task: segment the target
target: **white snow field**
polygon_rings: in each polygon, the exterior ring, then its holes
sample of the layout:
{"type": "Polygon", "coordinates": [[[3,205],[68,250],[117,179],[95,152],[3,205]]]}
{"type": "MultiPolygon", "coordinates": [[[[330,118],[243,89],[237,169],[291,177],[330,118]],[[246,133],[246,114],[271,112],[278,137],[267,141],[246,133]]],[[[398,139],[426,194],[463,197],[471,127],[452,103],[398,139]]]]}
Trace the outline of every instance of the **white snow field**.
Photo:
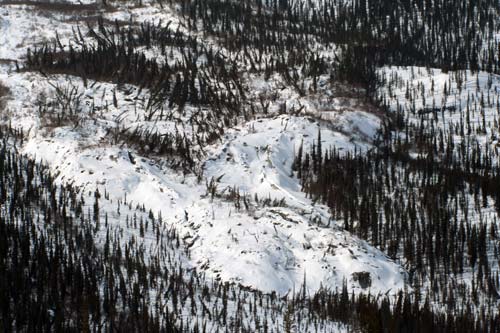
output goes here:
{"type": "MultiPolygon", "coordinates": [[[[144,96],[148,93],[127,85],[120,87],[110,83],[88,81],[86,86],[82,79],[64,75],[47,75],[15,71],[14,61],[24,59],[27,49],[58,35],[63,45],[71,41],[73,23],[66,14],[44,13],[26,5],[0,6],[0,59],[4,60],[0,66],[0,83],[10,90],[5,111],[0,116],[2,123],[24,131],[26,137],[20,149],[22,153],[48,164],[58,182],[73,185],[86,192],[97,188],[102,192],[106,191],[112,200],[124,199],[161,214],[163,221],[176,228],[191,254],[187,264],[205,272],[208,277],[234,282],[267,292],[287,293],[299,288],[305,282],[311,292],[323,287],[333,289],[341,287],[344,279],[354,291],[392,294],[405,287],[406,271],[378,250],[341,229],[330,217],[327,207],[314,203],[302,193],[299,181],[292,173],[291,168],[294,157],[301,143],[305,148],[316,142],[320,130],[323,150],[335,147],[341,151],[367,151],[381,124],[379,116],[360,110],[344,100],[332,98],[327,109],[314,97],[299,97],[289,88],[281,90],[267,117],[250,121],[226,130],[223,139],[207,147],[200,147],[200,175],[184,174],[171,168],[170,163],[159,156],[142,156],[135,151],[114,142],[112,133],[120,127],[146,126],[163,134],[181,131],[189,135],[193,129],[184,121],[144,121],[145,110],[137,107],[131,96],[144,96]],[[65,84],[71,84],[81,97],[81,112],[76,121],[55,126],[48,126],[38,112],[37,102],[65,84]],[[352,274],[357,272],[370,272],[372,282],[370,289],[362,289],[352,274]],[[280,115],[276,112],[285,100],[289,107],[305,106],[304,111],[295,115],[280,115]],[[113,94],[117,94],[118,106],[113,106],[113,94]]],[[[174,14],[149,8],[125,8],[104,14],[107,18],[139,21],[147,19],[178,22],[174,14]]],[[[255,87],[255,96],[277,85],[276,81],[263,82],[262,78],[248,77],[248,84],[255,87]]]]}

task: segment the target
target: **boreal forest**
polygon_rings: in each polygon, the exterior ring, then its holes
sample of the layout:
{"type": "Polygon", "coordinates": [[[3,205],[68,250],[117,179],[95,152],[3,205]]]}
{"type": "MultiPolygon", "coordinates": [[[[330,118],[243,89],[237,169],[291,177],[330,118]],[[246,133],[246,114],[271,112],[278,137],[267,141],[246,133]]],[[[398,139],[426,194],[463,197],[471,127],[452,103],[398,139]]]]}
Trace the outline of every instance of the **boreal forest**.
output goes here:
{"type": "Polygon", "coordinates": [[[422,332],[500,332],[500,1],[489,0],[0,0],[0,332],[275,332],[422,332]]]}

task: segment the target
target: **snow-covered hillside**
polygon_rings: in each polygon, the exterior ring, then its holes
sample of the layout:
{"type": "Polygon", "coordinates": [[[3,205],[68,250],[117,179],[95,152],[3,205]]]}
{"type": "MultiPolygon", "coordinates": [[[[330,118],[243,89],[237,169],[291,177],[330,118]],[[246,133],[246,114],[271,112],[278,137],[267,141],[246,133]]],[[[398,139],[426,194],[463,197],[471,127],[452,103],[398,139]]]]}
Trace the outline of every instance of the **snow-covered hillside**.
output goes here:
{"type": "MultiPolygon", "coordinates": [[[[419,332],[455,330],[497,332],[500,285],[500,224],[500,71],[498,49],[500,2],[447,1],[185,0],[0,0],[0,102],[1,172],[11,178],[6,182],[0,173],[1,200],[0,215],[14,221],[19,207],[15,191],[38,203],[34,212],[44,219],[33,222],[49,240],[65,246],[73,241],[73,233],[59,240],[58,222],[69,217],[80,223],[96,267],[113,266],[94,286],[90,310],[83,299],[76,319],[68,317],[68,330],[75,324],[84,331],[88,310],[95,329],[100,325],[100,306],[108,306],[117,281],[124,304],[117,303],[117,311],[138,316],[139,293],[147,316],[134,321],[191,331],[401,331],[417,327],[419,332]],[[5,156],[11,152],[19,159],[20,173],[5,156]],[[33,196],[31,183],[41,188],[42,196],[33,196]],[[121,276],[126,271],[130,291],[121,276]],[[110,259],[111,242],[113,255],[126,260],[110,259]],[[32,180],[35,168],[41,181],[32,180]],[[43,183],[48,171],[54,177],[43,183]]],[[[57,307],[47,303],[49,317],[59,317],[57,307]]],[[[24,231],[11,228],[9,243],[24,231]]],[[[142,328],[123,326],[124,331],[142,328]]]]}
{"type": "MultiPolygon", "coordinates": [[[[183,174],[170,168],[169,164],[159,156],[146,156],[113,141],[113,132],[120,126],[131,128],[138,126],[150,127],[161,133],[185,132],[189,137],[193,131],[186,121],[144,121],[146,111],[135,102],[149,93],[133,86],[125,87],[103,82],[83,82],[80,78],[62,75],[42,75],[30,72],[15,73],[13,60],[22,61],[26,50],[58,36],[64,45],[71,42],[74,23],[70,18],[78,18],[74,12],[57,12],[48,14],[34,6],[2,6],[1,36],[10,36],[1,48],[2,58],[10,60],[1,67],[0,82],[10,90],[2,116],[4,124],[23,129],[27,136],[21,148],[22,152],[49,165],[58,182],[73,185],[85,192],[98,188],[117,200],[123,198],[161,214],[164,221],[175,227],[191,251],[190,264],[214,278],[226,281],[233,281],[264,291],[285,294],[299,287],[305,280],[309,289],[314,291],[323,286],[333,289],[339,288],[346,279],[352,289],[364,290],[354,279],[355,273],[370,272],[372,284],[368,287],[372,293],[395,292],[404,286],[405,271],[381,252],[339,228],[329,216],[328,208],[314,203],[301,192],[299,181],[292,175],[291,168],[294,157],[301,144],[306,148],[315,142],[320,130],[323,149],[336,148],[345,151],[364,151],[370,148],[381,122],[379,117],[361,110],[351,111],[346,103],[332,98],[332,110],[319,107],[315,97],[300,97],[289,89],[281,92],[281,97],[269,106],[271,112],[287,100],[290,109],[295,105],[306,105],[306,115],[284,115],[273,114],[228,128],[220,141],[203,148],[198,163],[202,171],[199,175],[183,174]],[[57,126],[49,125],[38,109],[39,105],[67,84],[74,88],[79,114],[72,120],[57,126]],[[32,34],[34,26],[43,33],[32,34]],[[27,23],[29,10],[34,13],[27,23]],[[317,120],[323,112],[325,120],[317,120]]],[[[104,14],[109,19],[116,18],[138,22],[145,20],[172,20],[171,13],[160,11],[154,8],[120,9],[104,14]]],[[[263,85],[261,79],[250,77],[248,85],[257,87],[252,91],[257,96],[280,81],[271,81],[263,85]]]]}

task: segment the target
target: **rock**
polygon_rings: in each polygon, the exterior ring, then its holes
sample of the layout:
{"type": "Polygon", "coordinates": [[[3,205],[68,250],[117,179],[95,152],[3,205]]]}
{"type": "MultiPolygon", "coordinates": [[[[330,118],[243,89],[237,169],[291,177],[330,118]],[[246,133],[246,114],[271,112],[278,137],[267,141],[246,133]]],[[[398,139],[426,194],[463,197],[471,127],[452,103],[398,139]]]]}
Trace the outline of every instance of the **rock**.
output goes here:
{"type": "Polygon", "coordinates": [[[369,272],[354,272],[356,273],[352,273],[352,276],[354,281],[358,282],[358,283],[362,289],[365,289],[371,286],[372,281],[371,276],[369,272]]]}

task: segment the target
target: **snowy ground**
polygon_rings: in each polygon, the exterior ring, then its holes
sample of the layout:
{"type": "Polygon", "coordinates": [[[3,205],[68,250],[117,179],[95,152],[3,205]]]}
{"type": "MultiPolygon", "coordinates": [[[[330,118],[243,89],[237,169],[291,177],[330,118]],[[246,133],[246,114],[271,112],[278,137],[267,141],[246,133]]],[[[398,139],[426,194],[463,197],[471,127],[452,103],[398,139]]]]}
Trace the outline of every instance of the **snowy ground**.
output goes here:
{"type": "MultiPolygon", "coordinates": [[[[391,110],[395,112],[399,109],[404,111],[404,117],[412,124],[417,127],[421,126],[426,133],[433,131],[435,136],[440,132],[444,138],[451,138],[454,146],[470,151],[474,147],[480,147],[482,152],[481,158],[491,157],[491,161],[494,166],[500,165],[499,153],[500,85],[500,76],[483,72],[459,71],[446,73],[438,69],[415,67],[389,67],[379,71],[385,81],[380,93],[385,99],[391,110]],[[489,152],[485,154],[487,148],[489,152]]],[[[488,196],[480,205],[472,190],[468,190],[465,195],[449,201],[451,208],[456,204],[458,208],[457,219],[467,224],[485,225],[489,228],[497,223],[500,217],[495,206],[495,200],[488,196]]],[[[449,275],[448,278],[451,283],[464,284],[470,287],[474,282],[472,267],[466,267],[463,274],[457,276],[449,275]]],[[[499,263],[496,257],[497,240],[486,243],[491,272],[499,271],[499,263]]],[[[416,157],[421,153],[415,148],[410,156],[416,157]]],[[[404,132],[399,134],[404,137],[404,132]]],[[[468,188],[475,186],[470,184],[468,188]]]]}
{"type": "MultiPolygon", "coordinates": [[[[266,291],[285,293],[302,283],[305,275],[311,277],[307,285],[314,291],[322,284],[333,288],[341,285],[344,278],[352,281],[352,273],[366,271],[371,272],[373,283],[372,292],[382,292],[403,287],[404,275],[400,268],[378,251],[341,230],[329,228],[328,208],[313,203],[302,194],[297,178],[291,177],[291,165],[294,154],[303,140],[305,148],[317,138],[318,123],[310,118],[279,116],[273,119],[260,119],[228,131],[222,144],[210,148],[211,152],[204,164],[204,179],[199,183],[195,176],[184,176],[169,169],[160,167],[161,161],[135,156],[133,164],[126,149],[105,144],[105,131],[98,126],[84,126],[87,132],[67,127],[30,132],[31,137],[21,151],[49,163],[58,180],[88,189],[99,187],[118,199],[125,194],[128,201],[145,205],[154,211],[161,211],[164,220],[173,225],[180,231],[184,240],[191,245],[191,258],[194,264],[216,277],[226,280],[234,281],[266,291]],[[233,202],[220,197],[210,198],[206,185],[211,179],[217,180],[218,193],[229,193],[234,187],[248,196],[251,207],[247,210],[242,202],[239,210],[233,202]],[[254,201],[255,195],[262,201],[268,198],[285,201],[286,207],[259,207],[254,201]]],[[[327,124],[321,128],[324,149],[333,144],[340,149],[348,150],[369,148],[368,142],[358,142],[339,132],[328,129],[327,124]]],[[[372,120],[371,126],[378,126],[377,118],[361,112],[360,116],[372,120]]],[[[352,114],[346,113],[345,126],[358,126],[350,118],[352,114]]],[[[359,133],[361,138],[374,128],[362,128],[359,133]]],[[[36,128],[36,122],[29,127],[36,128]]]]}
{"type": "MultiPolygon", "coordinates": [[[[164,221],[177,229],[191,253],[189,265],[206,272],[207,276],[226,281],[233,281],[265,291],[275,291],[284,294],[301,285],[305,278],[310,291],[317,290],[321,285],[334,289],[346,278],[351,288],[362,290],[351,274],[358,272],[370,272],[372,280],[371,293],[393,293],[404,287],[405,271],[379,251],[337,227],[335,221],[330,221],[327,208],[314,203],[301,192],[298,180],[291,175],[291,165],[295,154],[302,141],[305,148],[315,141],[320,129],[323,149],[333,146],[344,151],[368,150],[381,122],[377,116],[360,110],[345,100],[331,99],[328,110],[314,97],[300,98],[289,88],[282,90],[275,103],[270,106],[272,116],[251,121],[227,130],[223,139],[212,146],[206,147],[201,162],[203,176],[184,175],[171,169],[161,157],[142,156],[112,141],[112,132],[119,126],[153,126],[163,134],[177,130],[190,131],[190,126],[168,122],[143,122],[145,110],[136,107],[124,91],[109,83],[90,83],[86,88],[80,79],[61,75],[45,78],[39,74],[14,72],[13,60],[22,60],[27,48],[55,37],[56,29],[63,42],[71,40],[73,23],[68,20],[68,13],[44,14],[24,5],[0,7],[0,59],[8,60],[0,68],[0,82],[11,90],[7,105],[0,117],[2,123],[23,129],[27,136],[21,152],[47,163],[59,182],[72,184],[84,190],[105,189],[114,201],[126,197],[128,202],[141,205],[161,214],[164,221]],[[69,82],[75,86],[82,97],[81,113],[77,123],[65,123],[60,126],[48,126],[37,110],[37,100],[53,93],[55,87],[69,82]],[[297,116],[279,115],[275,112],[285,100],[288,108],[305,106],[305,111],[297,116]],[[215,190],[213,197],[207,187],[212,180],[215,190]],[[113,106],[113,92],[117,95],[118,107],[113,106]]],[[[175,16],[147,7],[117,10],[104,14],[108,19],[137,20],[150,19],[175,20],[175,16]]],[[[273,79],[266,85],[258,78],[249,78],[248,85],[256,87],[256,96],[278,85],[273,79]]]]}

